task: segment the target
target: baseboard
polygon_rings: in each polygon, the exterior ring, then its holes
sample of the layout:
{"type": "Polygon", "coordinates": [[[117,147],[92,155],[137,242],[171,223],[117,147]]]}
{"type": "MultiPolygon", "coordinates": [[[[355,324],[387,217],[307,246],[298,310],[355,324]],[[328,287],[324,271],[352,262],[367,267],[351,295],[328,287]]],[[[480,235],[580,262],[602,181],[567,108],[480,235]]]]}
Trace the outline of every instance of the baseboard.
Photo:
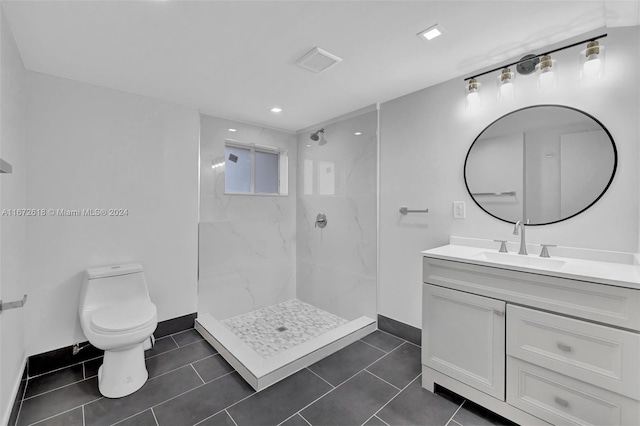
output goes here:
{"type": "Polygon", "coordinates": [[[390,318],[378,314],[378,329],[401,338],[417,345],[421,347],[421,329],[412,326],[390,318]]]}
{"type": "Polygon", "coordinates": [[[3,413],[3,424],[11,426],[16,424],[19,412],[22,399],[26,388],[27,368],[27,360],[25,359],[22,364],[21,368],[22,376],[20,380],[14,387],[12,394],[12,400],[13,402],[11,406],[7,408],[7,412],[3,413]]]}
{"type": "MultiPolygon", "coordinates": [[[[102,356],[103,351],[94,347],[87,342],[80,343],[84,348],[77,355],[73,355],[73,345],[31,356],[28,358],[26,371],[28,377],[32,377],[73,365],[102,356]]],[[[159,322],[154,335],[157,339],[172,334],[193,328],[197,314],[194,313],[159,322]]]]}

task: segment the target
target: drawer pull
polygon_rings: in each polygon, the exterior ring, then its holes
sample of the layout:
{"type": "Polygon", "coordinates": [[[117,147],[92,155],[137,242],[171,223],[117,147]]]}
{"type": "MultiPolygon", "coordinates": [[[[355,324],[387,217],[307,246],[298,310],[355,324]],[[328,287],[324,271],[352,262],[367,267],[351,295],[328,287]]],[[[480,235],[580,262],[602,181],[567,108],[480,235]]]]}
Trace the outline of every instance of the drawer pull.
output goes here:
{"type": "Polygon", "coordinates": [[[503,311],[495,310],[494,309],[494,314],[500,316],[504,316],[504,312],[503,311]]]}
{"type": "Polygon", "coordinates": [[[562,407],[568,407],[569,404],[568,401],[563,399],[559,397],[555,397],[554,400],[556,403],[557,404],[562,407]]]}
{"type": "Polygon", "coordinates": [[[561,350],[565,352],[569,352],[572,350],[571,346],[563,344],[564,343],[557,343],[557,347],[561,350]]]}

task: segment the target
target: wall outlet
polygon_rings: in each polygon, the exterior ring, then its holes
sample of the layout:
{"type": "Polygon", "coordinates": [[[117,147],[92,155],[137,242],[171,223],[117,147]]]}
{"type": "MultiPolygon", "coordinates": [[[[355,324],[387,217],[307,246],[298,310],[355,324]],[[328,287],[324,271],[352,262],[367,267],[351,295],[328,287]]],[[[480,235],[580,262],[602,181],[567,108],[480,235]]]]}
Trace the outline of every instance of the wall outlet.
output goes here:
{"type": "Polygon", "coordinates": [[[453,204],[453,217],[457,219],[465,219],[466,217],[465,206],[465,202],[463,201],[454,201],[453,204]]]}

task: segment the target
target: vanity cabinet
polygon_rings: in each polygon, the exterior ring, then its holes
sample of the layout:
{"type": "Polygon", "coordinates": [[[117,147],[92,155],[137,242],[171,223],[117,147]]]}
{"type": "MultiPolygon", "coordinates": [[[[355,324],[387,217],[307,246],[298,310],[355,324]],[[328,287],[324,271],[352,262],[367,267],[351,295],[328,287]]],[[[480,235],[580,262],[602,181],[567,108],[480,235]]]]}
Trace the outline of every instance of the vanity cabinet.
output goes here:
{"type": "Polygon", "coordinates": [[[480,296],[430,285],[423,289],[423,323],[431,326],[423,328],[422,349],[422,363],[455,379],[463,381],[473,387],[499,399],[505,399],[505,302],[480,296]]]}
{"type": "Polygon", "coordinates": [[[423,320],[422,339],[423,387],[433,391],[435,383],[445,387],[519,424],[590,425],[640,425],[640,289],[608,285],[516,270],[426,257],[423,261],[423,320]]]}

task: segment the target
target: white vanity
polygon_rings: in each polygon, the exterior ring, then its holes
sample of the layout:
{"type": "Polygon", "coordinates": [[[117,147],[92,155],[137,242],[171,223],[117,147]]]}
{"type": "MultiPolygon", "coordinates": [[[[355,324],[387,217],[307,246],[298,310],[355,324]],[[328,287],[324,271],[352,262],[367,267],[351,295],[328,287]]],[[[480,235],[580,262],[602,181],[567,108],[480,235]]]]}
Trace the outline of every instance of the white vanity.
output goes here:
{"type": "Polygon", "coordinates": [[[423,316],[422,341],[423,387],[432,391],[438,384],[519,424],[640,425],[640,274],[636,255],[559,247],[551,249],[551,259],[539,258],[540,248],[530,245],[530,256],[518,256],[516,244],[509,243],[509,254],[497,252],[499,245],[492,241],[452,237],[450,245],[423,251],[423,316]]]}

